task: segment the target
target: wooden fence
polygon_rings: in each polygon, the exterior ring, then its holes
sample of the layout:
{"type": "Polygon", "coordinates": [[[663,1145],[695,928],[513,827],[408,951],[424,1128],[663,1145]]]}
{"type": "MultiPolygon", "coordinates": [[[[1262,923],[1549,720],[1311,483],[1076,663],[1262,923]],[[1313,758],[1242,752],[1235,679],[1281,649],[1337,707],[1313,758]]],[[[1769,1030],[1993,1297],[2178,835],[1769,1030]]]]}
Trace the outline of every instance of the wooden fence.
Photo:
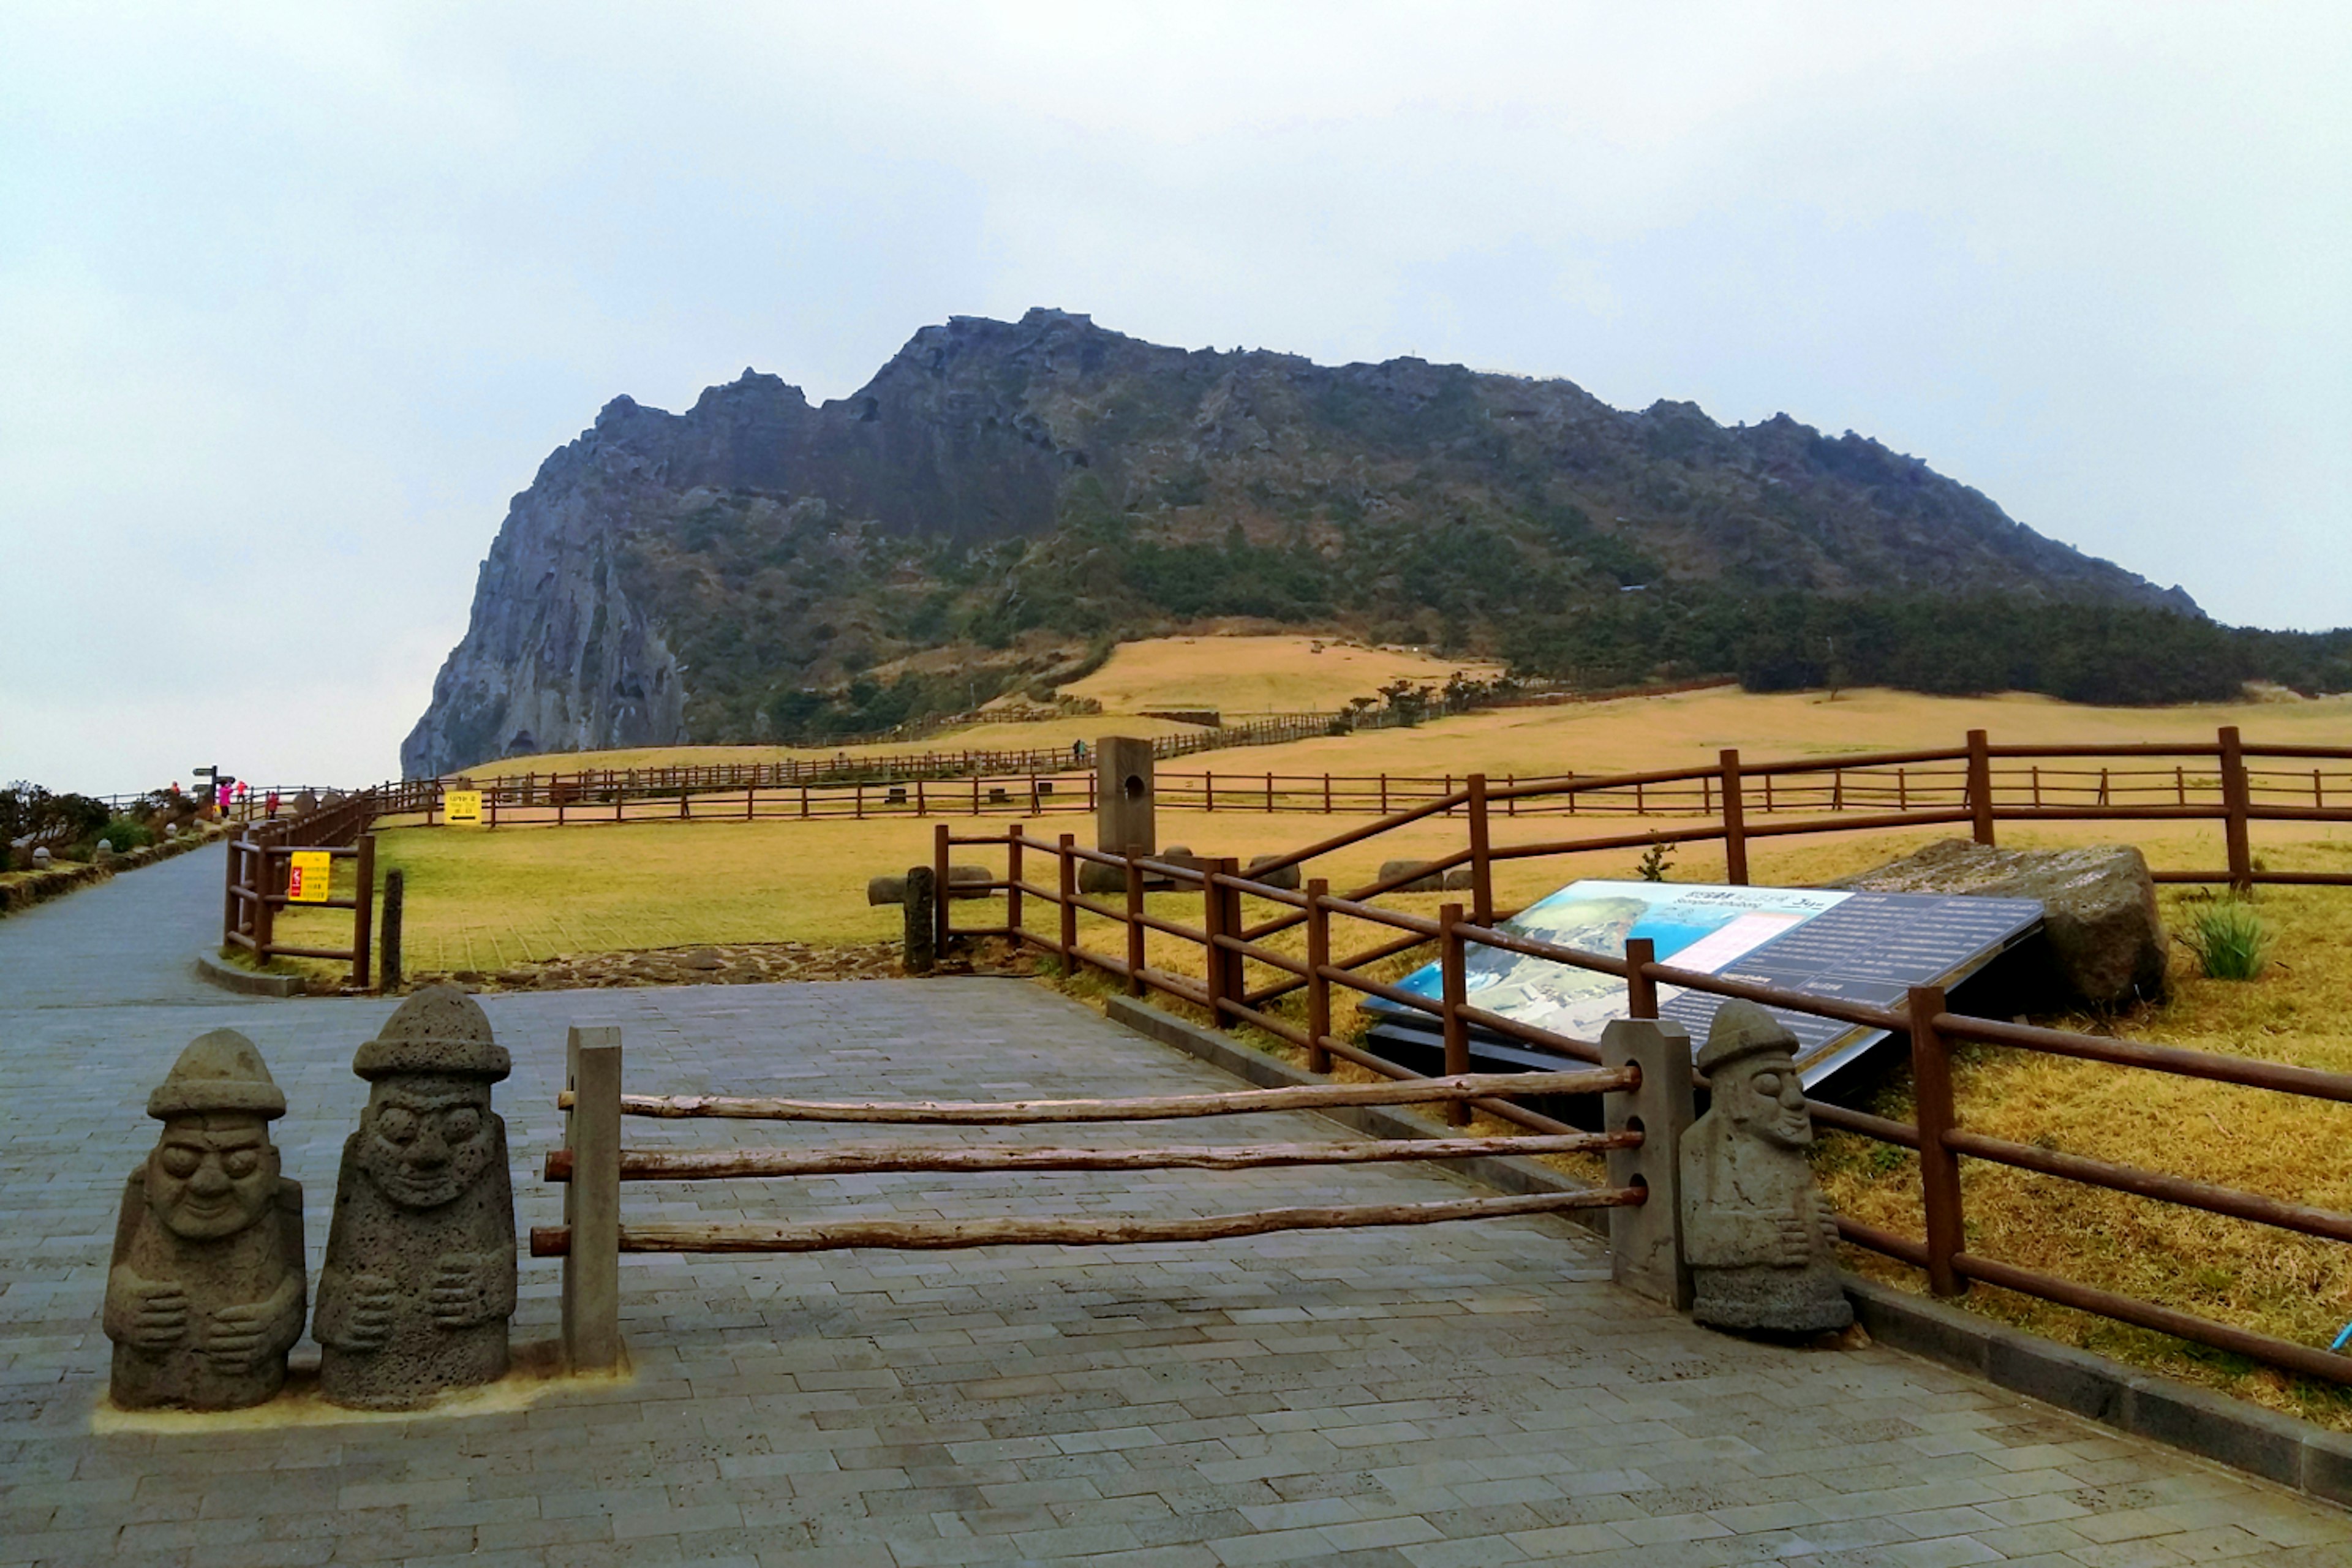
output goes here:
{"type": "Polygon", "coordinates": [[[225,868],[222,946],[244,949],[263,967],[280,955],[348,963],[350,989],[371,989],[375,883],[374,837],[368,829],[385,804],[373,789],[346,797],[301,816],[248,819],[229,840],[225,868]],[[352,937],[346,948],[321,948],[278,941],[278,916],[289,907],[352,911],[352,937]],[[293,855],[305,850],[327,853],[331,864],[349,867],[349,875],[331,874],[330,886],[347,885],[350,890],[320,900],[292,900],[288,891],[293,855]]]}
{"type": "MultiPolygon", "coordinates": [[[[1292,1230],[1394,1226],[1594,1209],[1612,1212],[1613,1254],[1630,1264],[1644,1254],[1635,1239],[1645,1219],[1619,1224],[1615,1215],[1642,1208],[1650,1191],[1673,1192],[1674,1142],[1646,1136],[1644,1127],[1676,1128],[1689,1121],[1689,1089],[1657,1030],[1626,1037],[1622,1066],[1543,1073],[1471,1074],[1379,1084],[1329,1084],[1121,1100],[1034,1100],[1013,1102],[820,1102],[768,1098],[624,1095],[619,1030],[572,1029],[567,1051],[564,1145],[547,1158],[545,1178],[565,1184],[564,1224],[530,1230],[531,1256],[563,1258],[562,1337],[572,1371],[615,1370],[623,1362],[617,1316],[620,1253],[789,1253],[860,1247],[936,1249],[1005,1245],[1119,1245],[1209,1240],[1292,1230]],[[620,1184],[637,1181],[733,1180],[890,1173],[1012,1173],[1048,1171],[1230,1170],[1573,1152],[1606,1152],[1612,1164],[1606,1188],[1406,1203],[1287,1207],[1192,1216],[1021,1216],[929,1220],[853,1219],[782,1224],[622,1224],[620,1184]],[[817,1149],[639,1150],[620,1146],[621,1119],[630,1116],[954,1127],[1050,1125],[1182,1119],[1361,1106],[1505,1104],[1498,1095],[1602,1094],[1608,1131],[1586,1132],[1549,1121],[1547,1136],[1162,1146],[1138,1148],[877,1144],[817,1149]]],[[[1675,1223],[1664,1213],[1644,1217],[1649,1226],[1675,1223]]]]}
{"type": "MultiPolygon", "coordinates": [[[[1504,931],[1491,885],[1495,862],[1680,842],[1723,843],[1734,882],[1748,881],[1747,844],[1758,837],[1966,823],[1978,843],[1994,844],[2000,822],[2187,820],[2221,824],[2225,866],[2157,868],[2162,882],[2352,886],[2352,872],[2275,871],[2253,864],[2248,829],[2255,821],[2352,822],[2352,804],[2330,805],[2321,770],[2352,761],[2352,748],[2249,746],[2226,728],[2210,746],[2157,744],[2076,748],[1994,747],[1977,731],[1963,749],[1745,768],[1731,752],[1714,768],[1494,787],[1474,774],[1456,791],[1287,854],[1243,876],[1234,859],[1184,863],[1082,850],[1068,834],[1048,841],[1015,826],[998,835],[960,835],[942,824],[934,837],[940,887],[953,849],[1002,847],[1003,924],[956,931],[949,900],[937,901],[937,937],[1000,936],[1118,980],[1130,995],[1165,994],[1202,1010],[1218,1028],[1247,1023],[1303,1049],[1317,1072],[1338,1058],[1398,1080],[1416,1075],[1331,1031],[1333,986],[1386,1000],[1439,1021],[1446,1074],[1467,1072],[1473,1027],[1567,1061],[1599,1063],[1600,1047],[1472,1005],[1466,982],[1468,948],[1485,946],[1624,979],[1632,1017],[1654,1017],[1661,984],[1736,998],[1907,1037],[1917,1094],[1916,1120],[1906,1123],[1813,1100],[1815,1122],[1917,1153],[1924,1180],[1919,1235],[1902,1235],[1840,1217],[1845,1240],[1922,1268],[1937,1295],[1958,1295],[1974,1279],[2337,1383],[2352,1383],[2352,1359],[2003,1262],[1968,1249],[1958,1161],[1976,1159],[2333,1240],[2352,1241],[2352,1215],[1973,1133],[1960,1126],[1948,1065],[1953,1046],[1966,1042],[2260,1089],[2327,1102],[2352,1103],[2352,1076],[1952,1014],[1939,987],[1914,987],[1900,1008],[1864,1005],[1659,964],[1648,942],[1630,941],[1622,961],[1504,931]],[[1496,842],[1495,818],[1573,799],[1670,788],[1714,805],[1708,820],[1646,830],[1517,843],[1496,842]],[[1265,877],[1436,817],[1463,822],[1461,847],[1341,895],[1316,878],[1297,891],[1269,885],[1265,877]],[[1433,869],[1469,868],[1468,901],[1423,915],[1372,901],[1433,869]],[[1809,782],[1813,816],[1763,825],[1748,821],[1759,777],[1809,782]],[[1371,965],[1433,946],[1441,991],[1434,1000],[1370,977],[1371,965]],[[1149,908],[1147,884],[1198,894],[1198,924],[1149,908]],[[1079,868],[1089,864],[1117,869],[1125,897],[1097,899],[1079,892],[1079,868]],[[1922,796],[1902,795],[1910,770],[1958,770],[1959,782],[1922,796]],[[1148,962],[1148,938],[1157,932],[1198,953],[1182,968],[1148,962]],[[1342,922],[1380,933],[1368,946],[1342,955],[1334,939],[1342,922]],[[1029,929],[1027,900],[1054,910],[1050,931],[1029,929]],[[1089,945],[1083,915],[1108,926],[1114,948],[1089,945]],[[1303,953],[1269,940],[1304,926],[1303,953]],[[2308,763],[2310,795],[2281,789],[2308,763]],[[1303,1008],[1286,1016],[1274,1005],[1303,991],[1303,1008]],[[1896,802],[1850,792],[1869,789],[1897,789],[1896,802]],[[1050,861],[1050,883],[1030,879],[1041,858],[1050,861]],[[1279,912],[1252,921],[1244,899],[1279,912]]],[[[1541,1134],[1564,1131],[1560,1124],[1499,1100],[1493,1113],[1541,1134]]]]}

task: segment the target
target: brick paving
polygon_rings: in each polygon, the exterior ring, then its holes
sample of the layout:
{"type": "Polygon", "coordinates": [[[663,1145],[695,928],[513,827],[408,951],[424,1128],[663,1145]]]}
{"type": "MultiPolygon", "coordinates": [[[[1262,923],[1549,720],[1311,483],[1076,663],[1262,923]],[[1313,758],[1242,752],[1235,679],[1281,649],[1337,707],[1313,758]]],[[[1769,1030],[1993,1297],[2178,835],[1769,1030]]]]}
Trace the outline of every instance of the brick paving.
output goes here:
{"type": "MultiPolygon", "coordinates": [[[[76,926],[0,921],[0,1563],[830,1564],[881,1567],[1038,1562],[1238,1568],[1255,1563],[1507,1564],[2082,1565],[2352,1563],[2352,1518],[2320,1504],[2065,1416],[1898,1352],[1785,1351],[1716,1336],[1616,1290],[1589,1235],[1550,1217],[1160,1247],[624,1260],[624,1324],[638,1371],[631,1383],[558,1392],[523,1412],[189,1436],[91,1434],[109,1356],[96,1314],[120,1185],[152,1138],[142,1099],[187,1037],[228,1024],[257,1039],[292,1102],[278,1131],[289,1173],[306,1184],[315,1271],[340,1144],[364,1097],[348,1059],[390,1008],[380,1001],[141,1003],[151,983],[127,973],[118,1005],[15,984],[76,926]]],[[[1232,1086],[1215,1071],[1019,981],[945,981],[509,994],[484,1000],[518,1070],[502,1087],[522,1225],[552,1223],[560,1205],[535,1168],[558,1134],[552,1103],[567,1024],[620,1026],[631,1090],[979,1097],[1166,1091],[1232,1086]]],[[[1464,1191],[1443,1172],[1364,1169],[947,1178],[917,1174],[626,1188],[630,1216],[677,1218],[1222,1211],[1279,1202],[1406,1200],[1464,1191]]],[[[857,1130],[632,1121],[633,1144],[842,1141],[857,1130]]],[[[1342,1137],[1333,1123],[1297,1115],[1191,1123],[1182,1140],[1342,1137]]],[[[559,1266],[526,1260],[519,1341],[553,1336],[559,1266]]],[[[1090,1131],[1108,1142],[1171,1138],[1166,1123],[1090,1131]]],[[[962,1133],[1008,1141],[1069,1141],[1071,1129],[962,1133]]]]}

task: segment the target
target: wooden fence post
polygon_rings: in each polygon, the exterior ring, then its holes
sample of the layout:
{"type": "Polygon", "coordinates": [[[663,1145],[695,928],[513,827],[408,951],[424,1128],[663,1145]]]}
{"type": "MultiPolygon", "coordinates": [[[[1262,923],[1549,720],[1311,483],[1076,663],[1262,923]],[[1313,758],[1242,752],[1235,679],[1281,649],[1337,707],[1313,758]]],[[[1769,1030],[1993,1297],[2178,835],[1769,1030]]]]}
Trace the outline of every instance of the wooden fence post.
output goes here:
{"type": "MultiPolygon", "coordinates": [[[[1458,930],[1463,921],[1463,905],[1446,903],[1439,911],[1444,1072],[1450,1077],[1470,1072],[1467,1022],[1460,1015],[1466,1003],[1466,945],[1458,930]]],[[[1447,1122],[1458,1126],[1469,1123],[1472,1109],[1465,1100],[1446,1100],[1444,1112],[1447,1122]]]]}
{"type": "Polygon", "coordinates": [[[1928,1278],[1933,1294],[1956,1297],[1967,1288],[1951,1259],[1966,1247],[1957,1156],[1945,1145],[1945,1135],[1956,1124],[1948,1052],[1932,1020],[1945,1010],[1945,991],[1937,986],[1917,986],[1909,989],[1907,1001],[1921,1170],[1928,1278]]]}
{"type": "Polygon", "coordinates": [[[1695,1115],[1691,1041],[1679,1024],[1643,1019],[1621,1019],[1609,1022],[1601,1038],[1601,1066],[1637,1068],[1641,1080],[1633,1089],[1610,1091],[1603,1096],[1604,1127],[1612,1133],[1638,1129],[1643,1140],[1636,1148],[1611,1150],[1607,1156],[1608,1184],[1613,1187],[1641,1186],[1647,1195],[1640,1205],[1610,1210],[1610,1236],[1613,1281],[1678,1310],[1688,1310],[1692,1298],[1691,1276],[1684,1258],[1681,1232],[1679,1145],[1695,1115]]]}
{"type": "Polygon", "coordinates": [[[1492,924],[1494,910],[1491,873],[1491,849],[1486,778],[1483,773],[1473,773],[1466,778],[1468,834],[1471,860],[1474,923],[1483,927],[1492,924]]]}
{"type": "Polygon", "coordinates": [[[383,889],[378,969],[378,987],[381,994],[396,993],[404,982],[402,948],[404,894],[404,873],[397,868],[386,871],[383,889]]]}
{"type": "Polygon", "coordinates": [[[1968,732],[1968,793],[1972,819],[1974,841],[1979,845],[1992,846],[1996,843],[1988,731],[1981,730],[1972,730],[1968,732]]]}
{"type": "Polygon", "coordinates": [[[1146,991],[1144,977],[1146,929],[1141,921],[1145,904],[1142,871],[1131,847],[1125,851],[1126,893],[1126,960],[1128,970],[1127,991],[1131,997],[1142,997],[1146,991]]]}
{"type": "Polygon", "coordinates": [[[1323,903],[1328,895],[1328,881],[1324,879],[1311,879],[1307,885],[1307,1003],[1308,1033],[1307,1067],[1311,1072],[1328,1073],[1331,1056],[1323,1042],[1330,1033],[1330,1002],[1329,983],[1320,971],[1329,963],[1329,912],[1323,903]]]}
{"type": "Polygon", "coordinates": [[[1007,826],[1006,921],[1017,948],[1024,927],[1023,893],[1021,885],[1024,879],[1024,849],[1020,825],[1016,823],[1007,826]]]}
{"type": "Polygon", "coordinates": [[[1075,835],[1065,833],[1057,837],[1057,884],[1059,898],[1059,947],[1066,978],[1077,973],[1077,944],[1076,859],[1074,853],[1075,835]]]}
{"type": "Polygon", "coordinates": [[[563,1194],[563,1218],[571,1235],[562,1280],[561,1334],[568,1368],[573,1373],[618,1372],[625,1356],[619,1329],[619,1175],[622,1045],[618,1027],[573,1027],[568,1032],[567,1083],[574,1100],[565,1116],[564,1145],[572,1158],[572,1171],[563,1194]]]}
{"type": "Polygon", "coordinates": [[[934,920],[934,948],[939,956],[943,958],[947,955],[951,936],[950,828],[944,821],[935,827],[933,861],[934,867],[936,909],[934,920]]]}
{"type": "Polygon", "coordinates": [[[1239,937],[1238,896],[1218,883],[1218,877],[1238,875],[1238,862],[1231,858],[1217,858],[1202,862],[1203,931],[1204,936],[1203,978],[1213,1028],[1227,1028],[1229,1018],[1223,1004],[1241,999],[1239,955],[1223,948],[1219,937],[1239,937]]]}
{"type": "Polygon", "coordinates": [[[1746,885],[1749,879],[1744,823],[1744,804],[1740,754],[1735,748],[1719,751],[1720,779],[1727,880],[1733,885],[1746,885]]]}
{"type": "Polygon", "coordinates": [[[362,993],[369,990],[373,965],[372,961],[373,902],[375,892],[374,868],[375,837],[372,832],[357,835],[352,985],[362,993]]]}
{"type": "Polygon", "coordinates": [[[2251,892],[2252,886],[2249,835],[2250,790],[2239,728],[2226,725],[2218,731],[2222,791],[2226,814],[2225,835],[2231,889],[2241,893],[2251,892]]]}
{"type": "Polygon", "coordinates": [[[1625,944],[1625,956],[1628,966],[1628,1016],[1640,1020],[1655,1020],[1658,1003],[1654,979],[1645,973],[1646,967],[1655,963],[1654,943],[1652,939],[1628,939],[1625,944]]]}
{"type": "Polygon", "coordinates": [[[270,900],[276,892],[272,845],[266,842],[257,846],[254,860],[257,897],[253,902],[255,954],[257,963],[266,968],[269,961],[274,939],[275,908],[270,900]]]}

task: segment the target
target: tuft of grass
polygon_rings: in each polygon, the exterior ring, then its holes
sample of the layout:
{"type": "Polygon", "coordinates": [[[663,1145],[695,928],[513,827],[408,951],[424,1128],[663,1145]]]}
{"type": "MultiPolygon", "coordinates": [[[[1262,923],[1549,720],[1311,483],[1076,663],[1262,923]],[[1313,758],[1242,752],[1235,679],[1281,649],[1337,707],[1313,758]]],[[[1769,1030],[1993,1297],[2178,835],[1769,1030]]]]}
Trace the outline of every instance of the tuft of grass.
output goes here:
{"type": "Polygon", "coordinates": [[[2211,980],[2252,981],[2267,963],[2273,941],[2253,907],[2231,896],[2209,902],[2192,915],[2189,932],[2176,937],[2196,958],[2205,977],[2211,980]]]}

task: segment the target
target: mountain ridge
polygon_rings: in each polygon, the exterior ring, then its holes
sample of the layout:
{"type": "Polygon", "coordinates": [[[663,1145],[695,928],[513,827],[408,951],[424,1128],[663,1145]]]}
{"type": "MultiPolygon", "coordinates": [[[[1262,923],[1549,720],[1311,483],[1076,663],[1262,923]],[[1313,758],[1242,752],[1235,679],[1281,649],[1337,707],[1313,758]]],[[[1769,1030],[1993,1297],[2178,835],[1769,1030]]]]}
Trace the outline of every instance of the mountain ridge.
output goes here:
{"type": "MultiPolygon", "coordinates": [[[[1215,616],[1349,626],[1383,638],[1530,656],[1629,620],[1622,594],[1705,618],[1742,599],[1994,601],[2202,619],[2192,600],[2018,524],[1983,494],[1853,432],[1830,437],[1788,416],[1724,427],[1685,401],[1617,411],[1572,384],[1402,359],[1327,367],[1290,353],[1174,349],[1109,331],[1082,315],[1038,308],[1013,323],[965,316],[920,329],[855,394],[816,405],[782,377],[751,369],[674,415],[618,395],[516,496],[478,575],[470,624],[402,752],[404,773],[430,774],[519,751],[794,738],[965,705],[978,691],[1050,680],[1108,639],[1215,616]]],[[[1634,626],[1601,655],[1560,654],[1577,674],[1625,676],[1695,656],[1634,626]]]]}

